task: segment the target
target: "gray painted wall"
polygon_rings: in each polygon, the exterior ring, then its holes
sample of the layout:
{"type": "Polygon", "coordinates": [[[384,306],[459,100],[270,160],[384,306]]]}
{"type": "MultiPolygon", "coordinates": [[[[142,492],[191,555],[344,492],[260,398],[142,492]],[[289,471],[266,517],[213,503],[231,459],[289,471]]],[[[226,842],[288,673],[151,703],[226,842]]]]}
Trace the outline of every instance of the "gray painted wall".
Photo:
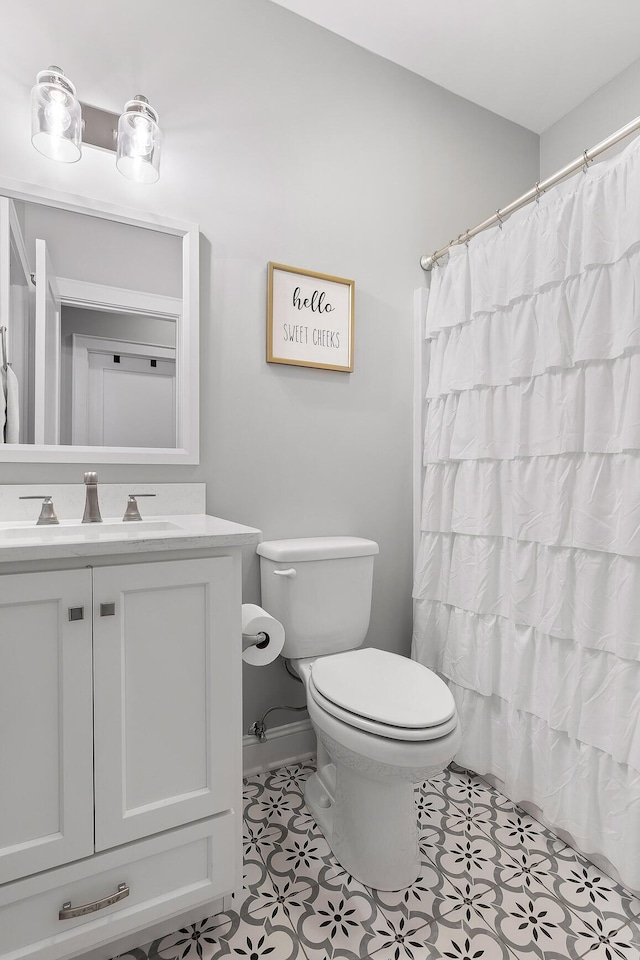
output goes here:
{"type": "MultiPolygon", "coordinates": [[[[184,0],[180,5],[114,0],[108,6],[61,0],[53,7],[42,0],[26,0],[11,10],[0,77],[5,112],[0,174],[200,223],[201,233],[202,365],[202,454],[199,468],[103,466],[99,475],[106,481],[205,480],[210,512],[262,528],[265,538],[339,534],[363,535],[379,542],[369,643],[408,654],[411,635],[413,290],[427,282],[418,260],[529,187],[538,177],[538,137],[264,0],[184,0]],[[88,149],[79,164],[64,166],[43,160],[29,145],[29,90],[36,72],[51,61],[61,63],[85,100],[116,111],[133,92],[144,92],[159,111],[166,141],[160,182],[152,187],[130,184],[116,172],[112,156],[88,149]],[[265,363],[266,263],[271,260],[356,280],[355,370],[351,375],[265,363]]],[[[278,663],[264,669],[245,668],[245,713],[247,724],[273,703],[301,701],[301,692],[278,663]]],[[[22,465],[2,467],[2,482],[81,482],[81,467],[22,465]]],[[[244,575],[246,601],[259,601],[259,565],[249,555],[244,575]]]]}
{"type": "Polygon", "coordinates": [[[46,240],[54,270],[58,276],[100,284],[182,298],[182,239],[169,234],[34,203],[24,205],[24,236],[27,253],[33,267],[35,260],[35,238],[46,240]]]}
{"type": "MultiPolygon", "coordinates": [[[[635,118],[640,114],[640,58],[586,99],[577,107],[543,133],[540,139],[540,167],[541,179],[578,157],[584,150],[593,146],[635,118]]],[[[630,141],[624,140],[616,149],[622,149],[630,141]]],[[[613,156],[613,149],[605,155],[613,156]]]]}
{"type": "Polygon", "coordinates": [[[67,305],[63,305],[61,313],[61,340],[63,341],[75,334],[102,337],[175,348],[176,342],[176,326],[175,321],[152,316],[124,314],[111,311],[102,311],[67,305]]]}

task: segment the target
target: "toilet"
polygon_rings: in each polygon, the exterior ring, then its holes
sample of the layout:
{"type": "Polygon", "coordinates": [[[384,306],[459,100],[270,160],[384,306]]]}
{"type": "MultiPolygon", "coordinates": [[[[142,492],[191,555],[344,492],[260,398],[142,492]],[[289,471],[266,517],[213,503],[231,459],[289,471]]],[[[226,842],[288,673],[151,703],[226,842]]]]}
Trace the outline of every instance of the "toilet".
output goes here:
{"type": "Polygon", "coordinates": [[[426,667],[400,655],[373,648],[361,648],[369,627],[374,559],[379,547],[373,540],[351,537],[323,537],[266,541],[257,546],[261,569],[262,606],[285,626],[285,643],[282,653],[305,685],[308,710],[318,741],[317,771],[307,780],[304,799],[341,866],[363,884],[379,890],[401,890],[411,885],[421,872],[413,783],[431,778],[443,770],[453,758],[462,740],[453,696],[444,682],[426,667]]]}

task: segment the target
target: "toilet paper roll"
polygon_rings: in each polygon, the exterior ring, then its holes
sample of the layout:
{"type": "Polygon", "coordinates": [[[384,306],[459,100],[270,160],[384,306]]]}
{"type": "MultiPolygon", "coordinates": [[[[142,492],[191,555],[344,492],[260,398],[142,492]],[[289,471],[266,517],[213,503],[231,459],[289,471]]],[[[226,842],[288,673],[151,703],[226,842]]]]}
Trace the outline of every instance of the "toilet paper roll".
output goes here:
{"type": "Polygon", "coordinates": [[[268,664],[274,661],[283,649],[285,637],[284,627],[280,622],[271,616],[262,608],[254,604],[242,604],[243,661],[249,664],[258,666],[268,664]],[[265,633],[266,639],[257,645],[246,645],[259,633],[265,633]]]}

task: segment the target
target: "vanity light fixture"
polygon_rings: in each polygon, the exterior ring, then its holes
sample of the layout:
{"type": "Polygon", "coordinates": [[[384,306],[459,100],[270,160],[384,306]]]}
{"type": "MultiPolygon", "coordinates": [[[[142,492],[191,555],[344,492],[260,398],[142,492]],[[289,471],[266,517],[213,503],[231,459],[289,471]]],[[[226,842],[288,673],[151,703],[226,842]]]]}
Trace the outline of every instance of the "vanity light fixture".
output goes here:
{"type": "Polygon", "coordinates": [[[39,152],[48,158],[67,163],[79,161],[81,155],[82,129],[82,117],[80,104],[76,97],[75,87],[59,67],[53,65],[39,72],[31,96],[32,143],[39,152]]]}
{"type": "Polygon", "coordinates": [[[146,97],[137,94],[133,99],[126,102],[123,113],[118,122],[116,166],[125,177],[139,182],[152,183],[159,179],[159,169],[161,142],[161,131],[158,125],[158,114],[150,105],[146,97]]]}
{"type": "Polygon", "coordinates": [[[162,134],[158,122],[158,114],[145,97],[139,94],[125,103],[124,112],[120,115],[82,103],[76,99],[74,86],[59,67],[51,66],[37,75],[37,81],[32,91],[32,142],[35,148],[46,157],[63,162],[74,162],[80,159],[82,143],[93,145],[101,149],[116,152],[116,167],[126,178],[144,183],[152,183],[158,181],[162,134]]]}

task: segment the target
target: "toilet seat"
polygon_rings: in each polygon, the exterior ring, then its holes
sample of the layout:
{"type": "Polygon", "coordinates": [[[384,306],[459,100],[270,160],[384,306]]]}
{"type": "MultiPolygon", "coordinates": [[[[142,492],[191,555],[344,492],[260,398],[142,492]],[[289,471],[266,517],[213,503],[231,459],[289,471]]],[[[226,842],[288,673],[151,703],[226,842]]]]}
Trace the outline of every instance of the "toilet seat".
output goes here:
{"type": "Polygon", "coordinates": [[[365,648],[319,658],[312,663],[308,685],[309,693],[320,708],[351,726],[385,738],[408,741],[422,741],[436,739],[451,732],[457,724],[455,702],[446,684],[430,670],[417,662],[395,654],[373,648],[365,648]]]}
{"type": "Polygon", "coordinates": [[[455,715],[443,724],[424,728],[407,728],[380,723],[358,715],[336,705],[320,694],[316,689],[311,679],[309,683],[309,692],[316,705],[328,714],[350,726],[379,737],[406,742],[435,740],[445,736],[455,729],[458,721],[455,715]]]}

